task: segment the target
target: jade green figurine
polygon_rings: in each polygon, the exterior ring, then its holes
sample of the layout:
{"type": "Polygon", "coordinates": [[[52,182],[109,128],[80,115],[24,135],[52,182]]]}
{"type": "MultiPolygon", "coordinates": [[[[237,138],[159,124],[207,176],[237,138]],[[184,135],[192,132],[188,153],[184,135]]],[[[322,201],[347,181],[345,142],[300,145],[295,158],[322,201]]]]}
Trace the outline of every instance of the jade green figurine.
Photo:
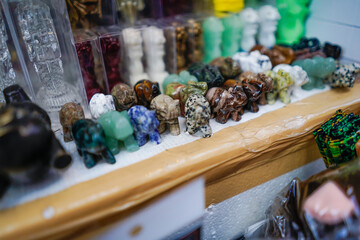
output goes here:
{"type": "Polygon", "coordinates": [[[235,14],[228,17],[222,19],[222,23],[224,27],[224,30],[222,34],[222,56],[225,57],[231,57],[239,50],[240,46],[241,35],[242,27],[241,20],[239,19],[239,15],[235,14]]]}
{"type": "Polygon", "coordinates": [[[288,104],[291,102],[290,95],[290,91],[288,90],[293,84],[294,86],[294,80],[289,73],[284,71],[280,69],[278,72],[269,71],[265,72],[265,75],[273,79],[273,90],[267,93],[267,100],[268,104],[274,104],[278,96],[283,103],[288,104]]]}
{"type": "Polygon", "coordinates": [[[196,77],[192,75],[187,71],[183,70],[185,71],[182,71],[178,74],[171,74],[166,77],[162,85],[163,91],[166,91],[166,88],[168,84],[173,83],[178,83],[186,85],[189,81],[197,82],[198,81],[196,77]]]}
{"type": "Polygon", "coordinates": [[[311,90],[315,88],[322,89],[325,87],[323,82],[324,78],[325,78],[336,70],[336,63],[334,59],[330,58],[315,57],[311,59],[297,60],[292,63],[292,65],[297,65],[303,68],[303,70],[307,72],[309,79],[308,83],[307,83],[301,87],[305,90],[311,90]]]}
{"type": "Polygon", "coordinates": [[[277,0],[276,3],[281,17],[278,24],[277,33],[277,44],[288,44],[288,45],[296,43],[305,35],[305,20],[309,12],[308,5],[311,0],[277,0]]]}
{"type": "Polygon", "coordinates": [[[130,118],[127,111],[117,112],[119,111],[111,111],[103,114],[98,120],[99,124],[101,125],[104,130],[106,138],[106,143],[111,152],[115,154],[119,153],[121,146],[124,144],[127,151],[132,152],[137,151],[139,148],[138,144],[133,135],[134,131],[130,121],[130,118]]]}
{"type": "Polygon", "coordinates": [[[202,25],[203,29],[204,45],[204,62],[208,63],[209,62],[213,59],[217,57],[221,56],[221,48],[222,36],[224,29],[221,20],[215,17],[207,17],[209,18],[205,19],[202,25]]]}

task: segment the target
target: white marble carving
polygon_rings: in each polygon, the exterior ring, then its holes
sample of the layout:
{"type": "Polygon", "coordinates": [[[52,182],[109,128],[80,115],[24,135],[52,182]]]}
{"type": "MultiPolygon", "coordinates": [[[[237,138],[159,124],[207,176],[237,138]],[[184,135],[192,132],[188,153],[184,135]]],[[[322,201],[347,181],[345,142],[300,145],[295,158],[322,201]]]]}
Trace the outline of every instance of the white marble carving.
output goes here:
{"type": "Polygon", "coordinates": [[[257,33],[258,28],[259,18],[257,11],[251,8],[247,8],[240,12],[240,18],[242,22],[243,28],[241,44],[241,48],[245,51],[249,51],[252,47],[256,45],[256,42],[255,37],[257,33]]]}
{"type": "Polygon", "coordinates": [[[101,115],[110,111],[115,111],[115,109],[114,100],[112,95],[105,95],[101,93],[98,93],[94,94],[89,103],[89,106],[91,114],[94,119],[96,119],[100,118],[101,115]]]}
{"type": "Polygon", "coordinates": [[[244,52],[236,53],[233,57],[233,59],[240,63],[241,68],[243,72],[248,71],[254,72],[255,73],[259,73],[264,72],[268,70],[271,70],[272,66],[271,62],[268,56],[260,54],[260,52],[256,50],[249,53],[248,52],[244,52]]]}
{"type": "Polygon", "coordinates": [[[280,15],[278,11],[275,7],[268,5],[266,5],[261,7],[258,11],[260,26],[258,37],[259,44],[263,45],[268,48],[270,48],[274,46],[276,42],[275,34],[277,27],[278,22],[280,18],[280,15]]]}

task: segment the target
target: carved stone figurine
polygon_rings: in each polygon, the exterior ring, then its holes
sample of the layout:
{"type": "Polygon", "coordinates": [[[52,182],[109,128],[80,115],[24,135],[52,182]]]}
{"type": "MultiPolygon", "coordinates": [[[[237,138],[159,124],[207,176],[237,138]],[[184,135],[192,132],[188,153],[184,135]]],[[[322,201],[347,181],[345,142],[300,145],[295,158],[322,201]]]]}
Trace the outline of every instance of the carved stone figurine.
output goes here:
{"type": "Polygon", "coordinates": [[[141,35],[140,30],[133,28],[127,28],[122,31],[123,35],[126,52],[127,60],[127,64],[129,73],[130,85],[134,86],[138,81],[144,79],[149,79],[148,75],[144,72],[144,69],[142,61],[143,53],[142,44],[143,40],[141,35]]]}
{"type": "Polygon", "coordinates": [[[294,59],[295,54],[293,50],[290,48],[283,47],[275,45],[271,50],[261,45],[256,45],[250,50],[253,51],[257,50],[262,54],[267,55],[270,59],[273,67],[274,67],[279,64],[290,64],[294,59]]]}
{"type": "Polygon", "coordinates": [[[0,196],[4,193],[9,186],[11,182],[29,183],[41,180],[45,178],[50,168],[63,169],[67,167],[72,161],[71,155],[67,154],[62,146],[56,138],[51,129],[51,125],[50,118],[44,110],[32,102],[15,102],[7,105],[0,110],[0,196]]]}
{"type": "Polygon", "coordinates": [[[277,8],[274,7],[270,5],[266,5],[259,8],[258,13],[260,25],[260,28],[258,38],[259,44],[263,45],[266,47],[270,48],[275,45],[276,41],[275,34],[277,28],[278,20],[280,19],[280,15],[277,9],[277,8]]]}
{"type": "Polygon", "coordinates": [[[273,82],[272,78],[269,77],[262,73],[254,74],[256,73],[248,72],[244,72],[239,76],[239,80],[242,82],[247,80],[244,79],[250,79],[259,81],[263,82],[263,86],[264,86],[261,94],[257,102],[260,105],[265,105],[267,104],[266,95],[267,93],[272,91],[273,89],[273,82]]]}
{"type": "Polygon", "coordinates": [[[134,107],[130,108],[128,112],[131,120],[131,123],[134,129],[135,133],[135,137],[140,147],[146,144],[148,135],[150,140],[150,141],[154,143],[159,144],[161,143],[161,138],[159,132],[158,133],[159,122],[156,117],[155,111],[151,111],[146,108],[147,107],[141,106],[132,106],[134,107]]]}
{"type": "Polygon", "coordinates": [[[151,103],[152,99],[161,94],[160,92],[159,85],[157,82],[152,82],[148,80],[141,80],[136,83],[134,88],[137,96],[139,106],[140,105],[142,105],[146,107],[147,108],[149,108],[151,103]]]}
{"type": "Polygon", "coordinates": [[[156,116],[159,121],[159,125],[158,130],[160,134],[164,132],[167,128],[168,127],[172,135],[178,135],[180,134],[180,130],[178,118],[180,115],[180,105],[179,100],[175,100],[173,99],[169,96],[162,94],[161,94],[152,100],[150,108],[156,112],[156,116]]]}
{"type": "Polygon", "coordinates": [[[342,64],[338,61],[336,61],[336,70],[330,75],[326,78],[325,79],[330,85],[330,86],[334,88],[337,87],[347,87],[352,88],[355,83],[356,77],[360,76],[360,64],[356,63],[348,64],[342,64]]]}
{"type": "Polygon", "coordinates": [[[165,71],[164,54],[165,56],[165,39],[163,30],[154,26],[151,26],[144,29],[142,34],[144,41],[144,47],[146,58],[147,68],[147,72],[149,75],[151,81],[158,81],[161,87],[164,80],[168,75],[168,72],[165,71]]]}
{"type": "Polygon", "coordinates": [[[202,94],[204,97],[208,89],[207,83],[205,82],[194,82],[190,81],[184,88],[181,88],[180,93],[180,102],[181,116],[184,116],[185,110],[185,104],[189,96],[193,95],[194,94],[202,94]]]}
{"type": "Polygon", "coordinates": [[[332,43],[325,42],[325,44],[323,48],[323,51],[327,57],[331,57],[335,59],[337,59],[341,56],[341,52],[342,50],[340,46],[335,44],[330,44],[332,43]]]}
{"type": "Polygon", "coordinates": [[[65,142],[69,142],[73,140],[71,133],[72,126],[73,126],[75,122],[81,119],[85,118],[84,112],[82,107],[78,104],[74,103],[67,103],[62,106],[62,107],[59,113],[59,116],[60,122],[63,128],[63,132],[64,140],[65,142]]]}
{"type": "Polygon", "coordinates": [[[290,93],[288,89],[294,84],[294,80],[289,73],[284,71],[280,69],[278,72],[269,71],[265,73],[265,74],[273,79],[273,87],[274,85],[273,91],[269,92],[267,95],[267,100],[269,104],[274,104],[278,96],[283,103],[287,104],[291,102],[290,93]]]}
{"type": "Polygon", "coordinates": [[[301,87],[306,84],[309,80],[309,78],[306,72],[299,66],[293,66],[285,64],[280,64],[275,67],[274,67],[272,71],[277,73],[280,69],[286,72],[288,72],[293,79],[294,81],[294,85],[290,86],[288,89],[289,93],[293,96],[298,97],[301,95],[301,87]]]}
{"type": "Polygon", "coordinates": [[[259,108],[257,104],[265,88],[265,83],[262,81],[256,78],[243,78],[242,81],[243,90],[247,96],[248,102],[246,106],[246,108],[252,112],[258,112],[259,108]]]}
{"type": "Polygon", "coordinates": [[[209,88],[222,86],[225,80],[221,74],[217,66],[214,66],[202,63],[193,63],[188,69],[189,72],[197,78],[199,82],[206,82],[209,88]]]}
{"type": "Polygon", "coordinates": [[[219,69],[224,79],[233,79],[238,76],[241,72],[241,68],[239,63],[231,58],[232,57],[225,57],[227,58],[221,57],[220,57],[213,59],[210,63],[210,65],[217,66],[219,69]]]}
{"type": "Polygon", "coordinates": [[[111,111],[103,114],[98,120],[99,124],[103,127],[106,138],[106,143],[111,152],[115,154],[119,153],[122,143],[124,144],[127,151],[132,152],[137,151],[139,148],[138,144],[133,135],[134,131],[130,121],[130,118],[127,111],[117,112],[119,111],[111,111]]]}
{"type": "Polygon", "coordinates": [[[137,99],[136,95],[135,90],[128,85],[123,83],[119,83],[114,86],[111,91],[111,95],[114,97],[114,101],[115,105],[117,111],[121,111],[130,109],[133,106],[137,104],[137,99]]]}
{"type": "Polygon", "coordinates": [[[169,83],[178,83],[186,85],[189,81],[197,82],[198,81],[196,77],[192,75],[187,71],[182,71],[178,74],[171,74],[168,76],[166,78],[162,84],[162,87],[165,92],[166,90],[166,88],[169,83]]]}
{"type": "Polygon", "coordinates": [[[250,8],[247,8],[240,12],[240,17],[243,24],[242,38],[241,42],[241,46],[242,50],[247,51],[248,51],[256,44],[255,35],[256,35],[259,21],[259,17],[257,13],[254,9],[250,8]]]}
{"type": "Polygon", "coordinates": [[[107,112],[115,110],[114,99],[112,95],[105,95],[101,93],[96,93],[98,94],[94,94],[89,103],[89,106],[91,114],[94,119],[98,119],[101,115],[107,112]]]}
{"type": "Polygon", "coordinates": [[[106,145],[106,143],[104,131],[100,124],[90,119],[81,119],[74,124],[72,130],[72,134],[75,142],[77,146],[77,149],[81,157],[83,157],[84,163],[87,168],[91,168],[95,166],[98,161],[103,160],[113,165],[116,161],[113,155],[106,145]]]}
{"type": "Polygon", "coordinates": [[[245,52],[237,53],[233,56],[233,59],[239,63],[241,67],[242,71],[248,71],[256,73],[264,72],[272,69],[272,64],[268,56],[264,55],[263,55],[258,51],[253,51],[249,53],[245,52]]]}
{"type": "Polygon", "coordinates": [[[180,93],[182,89],[187,85],[183,84],[180,84],[182,83],[173,82],[175,83],[169,83],[166,87],[165,94],[173,98],[174,99],[179,99],[180,101],[180,93]]]}
{"type": "Polygon", "coordinates": [[[217,57],[221,56],[221,48],[222,34],[224,30],[224,28],[221,22],[221,20],[215,17],[209,17],[204,20],[202,25],[203,29],[204,43],[204,62],[208,63],[209,62],[213,59],[217,57]]]}
{"type": "Polygon", "coordinates": [[[186,132],[192,135],[196,133],[199,129],[202,133],[202,137],[211,137],[212,133],[212,130],[209,124],[209,121],[211,117],[211,111],[209,103],[203,95],[199,94],[195,94],[190,96],[186,102],[185,107],[186,128],[186,132]]]}
{"type": "Polygon", "coordinates": [[[23,88],[16,84],[6,87],[3,91],[3,94],[5,98],[6,103],[8,104],[16,102],[26,102],[31,101],[27,94],[25,92],[23,88]]]}

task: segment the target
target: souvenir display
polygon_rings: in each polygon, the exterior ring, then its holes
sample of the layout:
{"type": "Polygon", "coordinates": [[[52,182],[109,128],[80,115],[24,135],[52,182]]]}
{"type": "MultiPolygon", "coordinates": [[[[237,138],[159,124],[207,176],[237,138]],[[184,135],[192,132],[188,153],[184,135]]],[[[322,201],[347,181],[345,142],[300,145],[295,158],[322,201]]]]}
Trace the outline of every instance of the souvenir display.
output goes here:
{"type": "Polygon", "coordinates": [[[327,77],[325,78],[325,82],[329,83],[331,87],[335,88],[338,87],[350,87],[350,88],[354,86],[356,79],[356,77],[360,76],[360,64],[356,63],[348,64],[342,64],[338,61],[336,61],[336,70],[327,77]]]}
{"type": "Polygon", "coordinates": [[[203,46],[204,48],[203,39],[203,30],[201,24],[197,21],[193,19],[188,19],[185,27],[188,36],[186,46],[186,50],[187,64],[190,65],[196,62],[201,62],[203,58],[203,46]]]}
{"type": "Polygon", "coordinates": [[[231,58],[232,57],[225,57],[227,58],[221,57],[220,57],[213,59],[210,63],[210,65],[217,66],[219,69],[222,76],[226,79],[233,79],[238,76],[241,72],[241,68],[239,63],[231,58]]]}
{"type": "Polygon", "coordinates": [[[110,111],[101,115],[101,116],[98,120],[98,122],[102,127],[104,131],[106,139],[106,144],[109,149],[114,155],[118,154],[123,143],[127,151],[132,152],[137,151],[139,148],[138,144],[133,135],[134,131],[130,121],[130,118],[127,111],[117,112],[119,111],[110,111]]]}
{"type": "Polygon", "coordinates": [[[262,54],[267,55],[270,59],[273,67],[274,67],[279,64],[291,64],[294,59],[294,51],[290,48],[283,47],[275,45],[272,49],[269,49],[264,46],[260,45],[256,45],[250,50],[253,51],[257,50],[262,54]]]}
{"type": "Polygon", "coordinates": [[[151,102],[150,108],[155,111],[156,115],[156,117],[159,121],[159,125],[158,130],[160,134],[166,131],[167,127],[169,129],[171,134],[176,136],[180,134],[180,128],[178,118],[180,115],[180,105],[179,100],[175,100],[169,96],[162,94],[153,99],[151,102]]]}
{"type": "Polygon", "coordinates": [[[212,130],[209,124],[209,121],[211,117],[211,111],[209,103],[203,95],[199,94],[195,94],[190,96],[187,100],[185,104],[186,131],[188,133],[192,135],[196,133],[197,131],[201,131],[203,138],[211,137],[212,133],[212,130]]]}
{"type": "Polygon", "coordinates": [[[111,95],[114,97],[114,101],[117,112],[118,111],[128,110],[133,106],[137,104],[137,97],[134,89],[129,86],[129,85],[122,83],[118,83],[113,87],[111,91],[111,95]]]}
{"type": "Polygon", "coordinates": [[[228,57],[230,57],[234,55],[240,48],[240,42],[241,38],[242,26],[239,16],[237,14],[233,14],[233,15],[221,19],[224,30],[222,34],[222,40],[221,44],[222,52],[221,56],[228,57]]]}
{"type": "Polygon", "coordinates": [[[275,7],[269,5],[265,5],[265,6],[260,7],[258,11],[259,21],[259,31],[258,40],[259,44],[260,44],[268,48],[270,48],[274,46],[276,42],[276,40],[275,33],[277,29],[277,25],[280,18],[280,15],[278,11],[275,7]]]}
{"type": "Polygon", "coordinates": [[[152,100],[157,96],[161,94],[159,87],[159,84],[156,82],[152,82],[148,80],[142,80],[138,82],[137,82],[134,87],[138,102],[139,105],[142,105],[146,107],[147,108],[149,108],[152,100]]]}
{"type": "Polygon", "coordinates": [[[291,101],[290,95],[291,93],[289,89],[290,88],[294,85],[295,81],[291,76],[290,73],[287,72],[281,69],[280,68],[277,72],[271,71],[266,72],[265,74],[273,79],[273,91],[270,91],[267,95],[267,100],[268,104],[274,104],[277,98],[278,96],[282,102],[288,105],[291,101]]]}
{"type": "Polygon", "coordinates": [[[331,58],[315,57],[311,59],[297,60],[292,63],[292,65],[297,65],[307,72],[309,79],[308,83],[307,83],[301,87],[305,90],[310,90],[316,88],[322,89],[324,86],[323,81],[325,78],[336,70],[336,64],[333,58],[331,58]]]}
{"type": "Polygon", "coordinates": [[[171,74],[165,78],[165,79],[162,85],[163,90],[166,91],[167,85],[171,83],[178,83],[186,85],[189,81],[196,82],[198,81],[196,77],[192,75],[187,71],[182,71],[178,74],[171,74]]]}
{"type": "Polygon", "coordinates": [[[59,113],[59,116],[60,122],[63,128],[63,134],[64,140],[65,142],[69,142],[73,140],[71,133],[72,127],[74,123],[81,119],[85,118],[84,112],[82,108],[79,104],[73,103],[67,103],[62,106],[62,107],[59,113]]]}
{"type": "Polygon", "coordinates": [[[299,97],[300,95],[301,97],[301,87],[309,81],[309,78],[306,72],[299,66],[293,66],[286,64],[280,64],[275,67],[274,67],[272,71],[277,73],[280,69],[290,74],[291,77],[294,81],[294,85],[290,86],[288,90],[290,94],[290,95],[299,97]]]}
{"type": "Polygon", "coordinates": [[[234,60],[240,63],[241,69],[241,70],[245,72],[248,71],[256,73],[259,73],[267,71],[272,69],[272,64],[268,56],[264,55],[263,55],[258,51],[253,51],[248,53],[246,52],[236,53],[233,57],[234,60]]]}
{"type": "Polygon", "coordinates": [[[106,145],[105,134],[103,129],[100,124],[90,119],[81,119],[74,124],[72,128],[72,135],[74,140],[76,144],[79,155],[83,158],[84,163],[87,168],[91,168],[95,166],[98,161],[102,160],[108,162],[106,163],[114,164],[116,161],[113,155],[106,145]]]}
{"type": "MultiPolygon", "coordinates": [[[[168,72],[165,71],[164,55],[165,53],[165,39],[163,30],[154,26],[151,26],[146,28],[142,31],[142,35],[144,40],[144,49],[146,58],[147,68],[146,69],[151,81],[158,81],[161,87],[164,80],[168,75],[168,72]]],[[[146,77],[143,78],[138,80],[146,79],[146,77]]]]}
{"type": "Polygon", "coordinates": [[[158,133],[159,122],[156,117],[156,115],[155,111],[151,111],[146,108],[147,107],[141,106],[134,106],[130,108],[128,112],[130,117],[131,123],[134,129],[135,133],[135,137],[140,147],[146,144],[146,143],[148,139],[149,138],[151,142],[158,144],[162,143],[161,142],[161,138],[159,132],[158,133]]]}
{"type": "Polygon", "coordinates": [[[263,105],[267,104],[266,94],[273,91],[273,80],[271,77],[267,76],[263,73],[259,73],[257,74],[250,72],[243,72],[238,78],[241,82],[246,81],[252,80],[259,81],[263,83],[263,88],[259,98],[257,102],[259,105],[263,105]]]}
{"type": "Polygon", "coordinates": [[[221,74],[217,66],[213,66],[208,64],[200,63],[196,63],[191,65],[188,69],[189,73],[197,78],[199,82],[206,82],[208,86],[208,88],[216,87],[220,87],[223,83],[225,80],[221,74]]]}
{"type": "Polygon", "coordinates": [[[115,110],[114,97],[111,95],[105,95],[101,93],[96,93],[91,99],[89,103],[90,112],[93,118],[96,119],[100,118],[101,115],[107,112],[115,110]]]}
{"type": "Polygon", "coordinates": [[[204,41],[204,57],[203,61],[206,63],[210,62],[213,59],[221,56],[222,35],[224,31],[224,27],[220,19],[219,19],[215,17],[210,17],[206,19],[205,19],[202,24],[204,41]]]}
{"type": "Polygon", "coordinates": [[[258,14],[254,9],[250,8],[247,8],[240,12],[240,18],[243,26],[241,42],[241,49],[244,51],[249,51],[255,44],[256,46],[256,41],[255,37],[257,33],[258,28],[259,18],[258,14]]]}
{"type": "Polygon", "coordinates": [[[321,154],[325,163],[327,167],[333,167],[339,164],[355,159],[358,154],[360,150],[360,116],[352,113],[348,114],[344,113],[340,110],[338,110],[335,115],[331,117],[328,121],[321,125],[321,127],[313,132],[315,139],[321,154]]]}

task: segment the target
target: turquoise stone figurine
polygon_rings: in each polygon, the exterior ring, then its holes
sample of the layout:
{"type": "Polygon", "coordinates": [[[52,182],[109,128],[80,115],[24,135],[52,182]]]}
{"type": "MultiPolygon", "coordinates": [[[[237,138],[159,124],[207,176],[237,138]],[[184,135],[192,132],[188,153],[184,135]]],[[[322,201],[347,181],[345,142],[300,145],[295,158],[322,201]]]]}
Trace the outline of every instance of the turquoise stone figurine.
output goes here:
{"type": "Polygon", "coordinates": [[[138,151],[139,147],[133,135],[134,131],[130,121],[130,118],[127,111],[117,112],[119,111],[111,111],[103,114],[98,120],[99,124],[101,125],[104,130],[106,138],[106,143],[111,152],[114,154],[118,154],[123,143],[127,151],[131,152],[138,151]]]}
{"type": "Polygon", "coordinates": [[[334,59],[330,58],[315,57],[311,59],[297,60],[292,63],[292,65],[297,65],[303,68],[304,71],[306,71],[309,77],[309,82],[304,85],[301,87],[305,90],[311,90],[315,88],[322,89],[324,88],[324,84],[323,82],[324,78],[331,74],[332,73],[336,70],[336,63],[334,59]]]}
{"type": "Polygon", "coordinates": [[[196,82],[198,81],[196,77],[192,75],[187,71],[184,70],[179,73],[179,75],[175,74],[171,74],[166,77],[162,85],[163,90],[165,91],[168,84],[173,83],[178,83],[186,85],[189,81],[196,82]]]}
{"type": "Polygon", "coordinates": [[[105,134],[103,129],[100,124],[90,119],[81,119],[76,122],[73,126],[72,131],[73,138],[76,144],[79,153],[83,158],[86,167],[91,168],[95,166],[98,161],[103,160],[113,165],[116,161],[113,155],[106,145],[105,134]]]}
{"type": "Polygon", "coordinates": [[[239,15],[235,14],[228,17],[222,19],[222,23],[224,27],[224,30],[222,34],[222,56],[225,57],[231,57],[239,50],[241,37],[242,25],[239,15]]]}
{"type": "Polygon", "coordinates": [[[222,36],[224,29],[221,20],[215,17],[207,17],[209,18],[205,19],[202,25],[203,29],[204,45],[204,62],[208,63],[213,59],[217,57],[221,56],[221,48],[222,36]]]}

